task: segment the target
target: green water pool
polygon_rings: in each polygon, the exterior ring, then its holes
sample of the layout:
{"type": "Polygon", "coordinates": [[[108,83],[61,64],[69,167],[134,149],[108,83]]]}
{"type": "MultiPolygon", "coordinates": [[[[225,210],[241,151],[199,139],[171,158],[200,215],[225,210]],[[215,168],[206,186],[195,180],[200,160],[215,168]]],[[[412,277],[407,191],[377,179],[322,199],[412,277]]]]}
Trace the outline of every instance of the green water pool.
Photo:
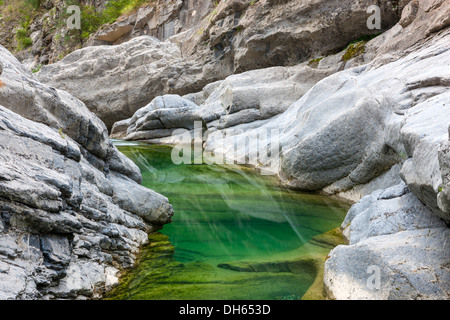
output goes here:
{"type": "Polygon", "coordinates": [[[254,169],[241,166],[209,165],[175,165],[171,160],[171,147],[118,141],[113,141],[119,150],[135,162],[141,170],[143,177],[143,185],[165,195],[173,206],[175,212],[172,223],[165,225],[160,233],[150,234],[150,244],[144,249],[139,264],[122,278],[120,285],[108,295],[108,299],[254,299],[261,300],[301,298],[317,278],[317,269],[312,261],[324,258],[332,246],[317,238],[340,225],[348,209],[347,204],[320,195],[297,192],[280,187],[276,177],[259,175],[254,169]]]}

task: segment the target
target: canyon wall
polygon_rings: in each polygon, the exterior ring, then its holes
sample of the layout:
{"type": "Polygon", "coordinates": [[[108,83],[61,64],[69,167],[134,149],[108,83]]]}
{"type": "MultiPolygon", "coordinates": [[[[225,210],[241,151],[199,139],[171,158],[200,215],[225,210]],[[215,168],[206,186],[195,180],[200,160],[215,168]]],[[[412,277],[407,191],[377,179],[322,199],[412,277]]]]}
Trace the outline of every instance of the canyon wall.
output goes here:
{"type": "Polygon", "coordinates": [[[171,220],[173,210],[166,197],[139,185],[142,177],[136,165],[117,150],[109,140],[105,125],[77,99],[65,92],[39,83],[7,50],[0,46],[0,271],[0,299],[69,299],[98,298],[117,284],[119,275],[126,269],[133,266],[140,248],[148,242],[148,233],[158,229],[171,220]]]}

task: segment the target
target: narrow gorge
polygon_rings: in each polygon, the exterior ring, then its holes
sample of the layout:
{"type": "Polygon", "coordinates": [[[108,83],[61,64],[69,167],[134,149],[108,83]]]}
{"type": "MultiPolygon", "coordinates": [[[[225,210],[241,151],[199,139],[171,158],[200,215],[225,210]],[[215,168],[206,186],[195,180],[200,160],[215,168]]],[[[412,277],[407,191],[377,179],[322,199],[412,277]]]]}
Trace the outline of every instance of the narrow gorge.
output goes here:
{"type": "Polygon", "coordinates": [[[0,299],[46,299],[236,300],[324,300],[449,300],[450,294],[450,2],[446,0],[343,0],[294,0],[150,1],[138,0],[22,1],[2,0],[0,8],[0,299]],[[69,5],[80,8],[80,29],[69,29],[69,5]]]}

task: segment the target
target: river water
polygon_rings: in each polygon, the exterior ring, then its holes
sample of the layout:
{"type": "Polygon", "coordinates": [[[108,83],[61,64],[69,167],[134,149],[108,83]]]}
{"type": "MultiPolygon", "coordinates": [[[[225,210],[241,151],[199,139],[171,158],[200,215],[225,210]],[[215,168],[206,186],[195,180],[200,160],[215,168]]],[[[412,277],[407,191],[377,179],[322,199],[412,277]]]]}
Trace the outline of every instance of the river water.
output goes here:
{"type": "Polygon", "coordinates": [[[235,165],[175,165],[171,160],[171,147],[119,141],[113,141],[119,150],[135,162],[141,170],[143,177],[143,185],[165,195],[173,206],[175,212],[172,223],[165,225],[160,232],[150,235],[150,245],[144,249],[139,264],[124,276],[119,286],[107,298],[116,299],[300,299],[317,277],[317,271],[309,257],[325,258],[331,247],[311,245],[311,239],[338,227],[343,220],[348,209],[348,205],[321,195],[297,192],[280,187],[276,177],[259,175],[254,169],[235,165]]]}

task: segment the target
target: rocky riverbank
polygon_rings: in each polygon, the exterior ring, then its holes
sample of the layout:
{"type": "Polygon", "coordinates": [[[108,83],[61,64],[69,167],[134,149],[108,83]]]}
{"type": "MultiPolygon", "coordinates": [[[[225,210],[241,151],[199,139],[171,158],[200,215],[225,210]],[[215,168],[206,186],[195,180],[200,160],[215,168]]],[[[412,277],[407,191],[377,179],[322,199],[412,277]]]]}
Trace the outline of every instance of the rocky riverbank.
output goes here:
{"type": "MultiPolygon", "coordinates": [[[[0,255],[5,271],[0,273],[13,287],[0,290],[12,298],[94,297],[105,291],[121,268],[132,265],[135,252],[145,240],[144,234],[169,221],[172,213],[167,199],[139,186],[140,176],[134,165],[117,151],[108,140],[108,127],[113,138],[171,144],[178,140],[172,133],[180,129],[193,133],[195,120],[209,133],[201,140],[204,150],[244,163],[263,147],[273,145],[269,138],[260,139],[260,132],[275,132],[280,136],[278,153],[248,164],[277,175],[285,187],[318,192],[347,199],[354,203],[341,227],[349,243],[333,249],[325,263],[324,284],[329,297],[337,299],[448,299],[450,295],[449,225],[450,221],[450,18],[450,4],[443,0],[382,1],[382,30],[366,32],[367,8],[372,2],[286,1],[221,1],[215,8],[201,4],[200,17],[193,18],[193,6],[187,12],[174,5],[167,9],[173,13],[150,28],[136,28],[139,19],[122,23],[134,27],[107,45],[87,47],[73,52],[57,63],[43,67],[34,77],[2,47],[0,52],[3,64],[0,92],[3,133],[5,171],[0,180],[0,200],[4,202],[1,230],[5,248],[0,255]],[[23,273],[30,279],[37,273],[45,275],[43,281],[28,280],[20,284],[11,280],[23,273]],[[97,263],[99,272],[85,276],[82,263],[97,263]],[[53,219],[61,219],[64,232],[56,227],[53,219]],[[45,271],[32,270],[42,260],[45,271]],[[109,239],[105,249],[101,237],[109,239]],[[219,139],[225,135],[233,140],[219,139]]],[[[102,28],[105,38],[124,26],[102,28]]]]}
{"type": "Polygon", "coordinates": [[[77,99],[67,93],[37,82],[9,52],[0,46],[0,59],[2,67],[0,93],[0,273],[0,299],[10,299],[97,298],[117,284],[121,271],[133,266],[140,247],[148,242],[147,234],[170,221],[173,211],[166,198],[140,185],[141,173],[134,163],[119,152],[109,141],[105,125],[77,99]]]}

